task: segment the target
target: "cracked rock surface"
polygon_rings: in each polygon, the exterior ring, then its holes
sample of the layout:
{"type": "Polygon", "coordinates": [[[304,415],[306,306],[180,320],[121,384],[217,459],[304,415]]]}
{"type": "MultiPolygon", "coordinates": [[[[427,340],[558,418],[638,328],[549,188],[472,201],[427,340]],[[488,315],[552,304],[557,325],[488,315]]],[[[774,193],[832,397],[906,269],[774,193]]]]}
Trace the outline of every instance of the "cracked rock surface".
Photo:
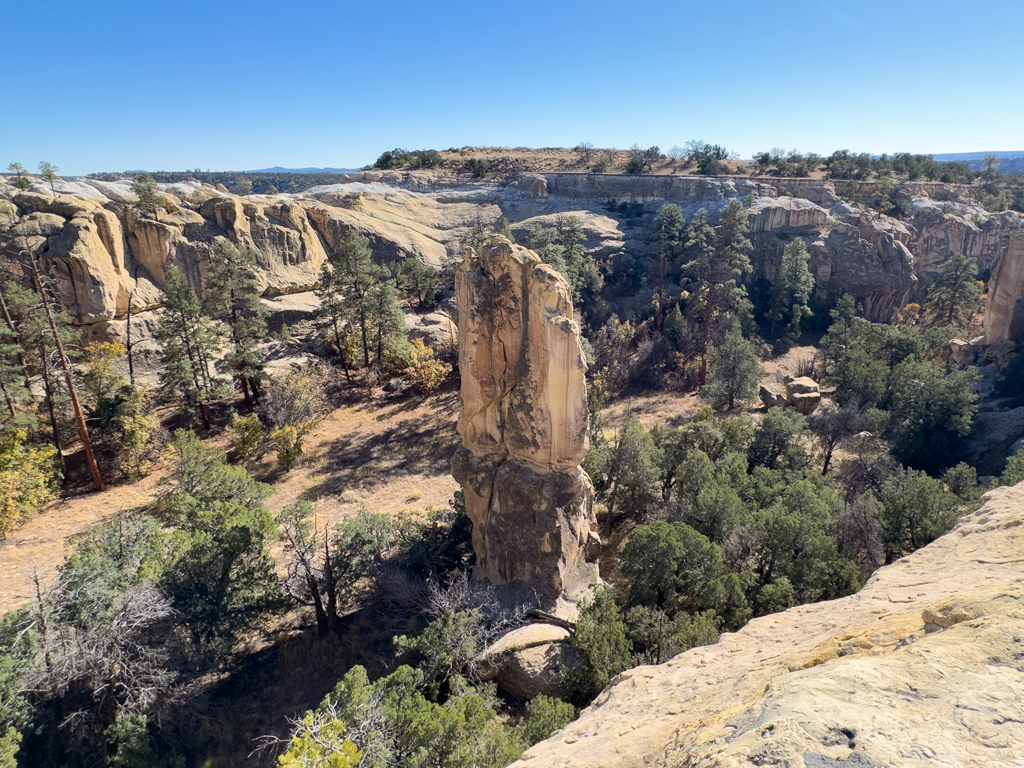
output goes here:
{"type": "Polygon", "coordinates": [[[457,426],[463,441],[453,460],[452,474],[463,487],[467,511],[473,522],[473,542],[477,557],[474,576],[498,584],[521,581],[531,589],[542,607],[553,609],[561,598],[574,599],[599,581],[597,565],[598,543],[591,482],[580,465],[588,450],[585,363],[567,281],[532,252],[498,236],[478,254],[468,254],[457,271],[456,282],[459,322],[462,409],[457,426]]]}

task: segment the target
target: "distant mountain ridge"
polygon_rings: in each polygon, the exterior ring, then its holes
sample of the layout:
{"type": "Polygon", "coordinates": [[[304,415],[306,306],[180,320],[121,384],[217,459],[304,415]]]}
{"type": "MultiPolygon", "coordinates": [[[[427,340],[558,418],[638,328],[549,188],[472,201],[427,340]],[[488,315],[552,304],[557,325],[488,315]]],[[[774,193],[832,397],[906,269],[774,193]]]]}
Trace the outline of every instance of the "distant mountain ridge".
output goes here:
{"type": "Polygon", "coordinates": [[[284,173],[307,174],[321,173],[334,174],[345,174],[355,172],[360,169],[306,167],[297,169],[276,166],[274,167],[255,170],[244,171],[244,173],[284,173]]]}
{"type": "Polygon", "coordinates": [[[987,152],[953,153],[939,154],[933,154],[932,157],[937,161],[968,161],[983,160],[986,155],[996,155],[999,159],[1010,158],[1024,157],[1024,151],[989,151],[987,152]]]}

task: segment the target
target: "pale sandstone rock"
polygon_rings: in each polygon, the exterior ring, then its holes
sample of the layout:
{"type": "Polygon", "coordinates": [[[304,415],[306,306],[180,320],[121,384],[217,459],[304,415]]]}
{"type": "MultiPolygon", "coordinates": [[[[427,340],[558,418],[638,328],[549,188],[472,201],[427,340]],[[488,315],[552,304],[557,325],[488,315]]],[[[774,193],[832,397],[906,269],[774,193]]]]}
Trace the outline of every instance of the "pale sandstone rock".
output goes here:
{"type": "Polygon", "coordinates": [[[468,252],[456,274],[460,330],[461,409],[457,428],[463,441],[453,460],[452,474],[463,487],[468,514],[473,521],[473,542],[477,556],[475,576],[499,585],[519,580],[533,587],[542,606],[553,606],[561,596],[578,597],[599,580],[596,561],[598,549],[592,485],[580,465],[588,450],[585,363],[567,281],[534,254],[496,235],[480,257],[468,252]]]}
{"type": "Polygon", "coordinates": [[[784,407],[787,403],[787,399],[785,395],[768,386],[761,385],[759,388],[759,395],[760,399],[766,408],[779,407],[784,407]]]}
{"type": "Polygon", "coordinates": [[[637,768],[641,766],[721,768],[761,765],[794,768],[849,765],[918,768],[929,766],[1022,765],[1024,750],[1024,497],[1023,484],[990,492],[982,509],[962,520],[955,530],[923,549],[879,570],[858,594],[843,599],[804,606],[754,620],[737,633],[723,635],[716,645],[692,649],[663,665],[640,667],[619,675],[577,721],[525,753],[517,768],[637,768]]]}
{"type": "Polygon", "coordinates": [[[985,315],[985,336],[992,343],[1010,339],[1024,341],[1024,307],[1021,302],[1024,297],[1024,232],[1018,237],[1014,237],[993,268],[989,281],[985,315]]]}
{"type": "Polygon", "coordinates": [[[531,699],[541,694],[550,696],[563,697],[568,693],[562,681],[565,670],[575,668],[581,663],[577,654],[568,642],[569,631],[561,627],[542,623],[528,625],[511,630],[496,641],[477,660],[479,677],[483,680],[495,680],[500,687],[526,699],[531,699]]]}
{"type": "Polygon", "coordinates": [[[405,317],[409,339],[421,339],[425,345],[435,350],[456,349],[458,342],[458,330],[456,324],[450,316],[444,311],[439,311],[421,314],[408,310],[405,317]]]}
{"type": "Polygon", "coordinates": [[[808,415],[816,410],[820,404],[821,398],[819,386],[816,382],[808,377],[799,377],[785,383],[787,402],[801,414],[808,415]]]}
{"type": "Polygon", "coordinates": [[[443,243],[444,234],[429,224],[406,217],[404,210],[390,210],[385,206],[378,205],[368,209],[361,207],[351,208],[330,206],[325,204],[307,203],[307,215],[320,235],[331,249],[336,248],[345,232],[350,229],[355,229],[368,239],[376,255],[386,260],[399,260],[407,258],[416,258],[432,266],[439,267],[447,257],[447,249],[443,243]]]}
{"type": "Polygon", "coordinates": [[[828,211],[807,200],[790,197],[766,197],[757,199],[749,209],[749,224],[751,233],[772,232],[815,233],[825,227],[830,218],[828,211]]]}
{"type": "MultiPolygon", "coordinates": [[[[1024,217],[1015,212],[990,214],[972,202],[956,202],[957,188],[933,183],[900,184],[900,194],[913,196],[912,214],[905,220],[892,219],[835,198],[835,187],[870,200],[874,182],[829,182],[806,179],[759,179],[581,174],[530,174],[514,180],[508,192],[486,186],[442,192],[440,188],[457,182],[429,172],[367,172],[339,178],[340,183],[306,191],[301,199],[277,200],[257,196],[250,200],[224,193],[191,211],[195,203],[215,193],[211,187],[190,183],[162,186],[169,210],[159,220],[170,229],[130,221],[130,183],[88,181],[59,187],[66,192],[54,198],[45,184],[33,192],[8,191],[20,220],[33,213],[59,216],[65,220],[107,208],[119,216],[128,275],[135,275],[135,261],[143,263],[144,294],[157,292],[168,264],[182,267],[198,288],[211,243],[220,236],[256,247],[261,257],[261,287],[268,296],[312,289],[326,255],[347,229],[355,228],[369,238],[376,257],[387,262],[413,257],[438,267],[478,225],[489,226],[500,214],[508,215],[520,236],[534,223],[551,224],[558,215],[582,216],[589,250],[597,259],[611,258],[625,250],[641,259],[653,256],[657,248],[603,210],[606,199],[637,200],[678,202],[690,217],[703,206],[713,219],[729,200],[755,195],[751,211],[753,277],[775,278],[786,244],[799,235],[808,242],[816,295],[826,308],[846,292],[854,295],[872,321],[889,321],[909,301],[923,302],[944,261],[956,250],[978,259],[980,270],[990,272],[986,324],[992,341],[1024,338],[1024,217]]],[[[107,302],[126,286],[87,291],[102,304],[87,307],[78,322],[99,322],[119,309],[107,302]]],[[[8,212],[0,221],[0,231],[12,225],[8,212]]],[[[89,270],[97,277],[104,270],[93,267],[89,270]]],[[[105,242],[119,239],[114,232],[105,242]]]]}

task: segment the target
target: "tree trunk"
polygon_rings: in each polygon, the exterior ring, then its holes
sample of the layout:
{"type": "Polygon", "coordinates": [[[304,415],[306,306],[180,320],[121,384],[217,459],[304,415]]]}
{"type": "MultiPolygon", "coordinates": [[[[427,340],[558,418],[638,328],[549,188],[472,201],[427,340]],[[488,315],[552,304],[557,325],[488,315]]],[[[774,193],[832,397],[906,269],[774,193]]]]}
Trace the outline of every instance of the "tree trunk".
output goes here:
{"type": "Polygon", "coordinates": [[[188,331],[188,323],[187,318],[183,317],[183,329],[182,340],[184,341],[187,354],[191,365],[193,382],[196,392],[197,402],[204,426],[208,431],[211,427],[210,423],[203,400],[203,392],[198,373],[196,356],[193,352],[191,342],[188,331]]]}
{"type": "Polygon", "coordinates": [[[29,253],[34,279],[42,299],[42,303],[61,363],[73,408],[81,440],[82,440],[87,462],[96,490],[101,492],[104,486],[94,454],[80,403],[77,394],[70,365],[65,355],[62,343],[48,303],[34,255],[29,253]]]}
{"type": "Polygon", "coordinates": [[[57,456],[60,462],[65,485],[67,482],[66,474],[63,474],[65,465],[60,440],[58,427],[53,400],[53,390],[50,376],[48,358],[45,350],[45,346],[40,346],[39,351],[41,362],[44,391],[44,395],[47,406],[52,433],[52,440],[57,452],[57,456]]]}
{"type": "Polygon", "coordinates": [[[368,339],[365,318],[365,314],[361,313],[360,319],[362,343],[364,354],[364,366],[368,369],[370,365],[370,361],[368,349],[368,339]]]}
{"type": "Polygon", "coordinates": [[[337,317],[332,314],[332,323],[336,345],[342,364],[346,379],[351,384],[351,377],[348,363],[341,343],[337,317]]]}
{"type": "MultiPolygon", "coordinates": [[[[237,355],[239,351],[239,341],[237,329],[238,322],[237,317],[237,308],[234,304],[234,292],[232,289],[230,296],[232,303],[232,340],[237,355]]],[[[243,391],[244,399],[246,406],[250,408],[253,406],[248,379],[244,373],[239,371],[238,375],[239,381],[243,391]]]]}
{"type": "Polygon", "coordinates": [[[133,361],[132,348],[131,331],[132,304],[134,292],[129,292],[128,299],[126,325],[126,351],[129,373],[129,378],[131,386],[135,385],[133,361]]]}
{"type": "Polygon", "coordinates": [[[0,390],[2,390],[5,401],[11,416],[13,419],[16,415],[16,414],[13,402],[8,392],[6,385],[0,380],[0,390]]]}
{"type": "Polygon", "coordinates": [[[327,601],[325,609],[328,623],[331,629],[336,629],[338,622],[338,604],[336,584],[330,552],[329,529],[325,524],[324,541],[325,557],[324,576],[327,601]]]}

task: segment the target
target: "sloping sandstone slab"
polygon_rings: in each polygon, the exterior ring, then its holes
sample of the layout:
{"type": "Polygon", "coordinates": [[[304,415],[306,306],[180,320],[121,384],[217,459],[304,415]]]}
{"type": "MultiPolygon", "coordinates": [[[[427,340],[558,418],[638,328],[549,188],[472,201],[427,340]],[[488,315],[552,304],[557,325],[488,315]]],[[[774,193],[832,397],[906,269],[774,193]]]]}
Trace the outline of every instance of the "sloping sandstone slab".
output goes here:
{"type": "Polygon", "coordinates": [[[991,491],[984,506],[935,543],[877,572],[858,594],[838,600],[800,607],[753,621],[738,633],[724,635],[716,645],[690,650],[664,665],[641,667],[622,674],[577,721],[527,752],[517,766],[602,766],[678,766],[718,768],[759,765],[792,768],[832,766],[1024,766],[1024,485],[991,491]]]}

